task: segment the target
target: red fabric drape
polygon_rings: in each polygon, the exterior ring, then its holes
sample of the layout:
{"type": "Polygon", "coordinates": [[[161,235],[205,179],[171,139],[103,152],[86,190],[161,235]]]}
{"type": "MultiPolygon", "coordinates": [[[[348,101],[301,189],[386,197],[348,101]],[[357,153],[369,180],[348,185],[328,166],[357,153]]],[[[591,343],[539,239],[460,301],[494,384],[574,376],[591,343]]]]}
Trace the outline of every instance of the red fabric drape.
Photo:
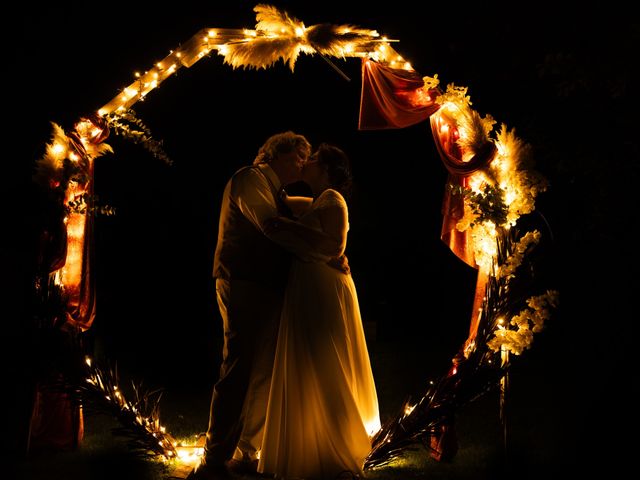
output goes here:
{"type": "MultiPolygon", "coordinates": [[[[78,447],[84,436],[83,408],[65,392],[56,391],[46,385],[38,385],[35,397],[30,426],[29,447],[29,452],[67,450],[72,450],[78,447]]],[[[63,375],[59,374],[54,378],[48,380],[52,382],[62,381],[63,375]]]]}
{"type": "MultiPolygon", "coordinates": [[[[75,227],[69,223],[65,225],[62,221],[56,224],[57,228],[43,233],[41,245],[40,259],[43,270],[48,275],[66,266],[69,254],[73,247],[81,250],[81,258],[75,258],[74,262],[81,262],[79,281],[64,285],[66,297],[66,316],[61,331],[66,333],[70,338],[88,330],[92,325],[95,318],[96,303],[94,274],[92,270],[94,258],[94,215],[88,207],[84,213],[73,215],[85,217],[81,236],[72,231],[75,227]],[[79,248],[77,242],[82,242],[79,248]]],[[[76,448],[84,438],[84,426],[82,408],[65,392],[53,390],[49,387],[65,377],[65,372],[60,371],[53,374],[51,378],[45,378],[37,385],[30,427],[29,442],[29,450],[51,449],[55,450],[76,448]]],[[[86,174],[87,182],[84,188],[74,192],[69,186],[64,197],[71,198],[78,193],[85,193],[89,199],[93,198],[94,188],[94,163],[84,146],[80,135],[76,130],[67,135],[71,145],[80,159],[80,164],[86,174]]],[[[91,144],[98,145],[109,137],[109,129],[105,120],[94,114],[81,120],[90,122],[101,130],[100,134],[90,139],[91,144]]]]}
{"type": "MultiPolygon", "coordinates": [[[[85,216],[84,230],[82,248],[82,271],[79,285],[74,285],[72,289],[69,289],[69,297],[67,301],[67,321],[81,331],[87,331],[92,325],[95,318],[96,306],[95,277],[92,270],[94,259],[94,214],[87,212],[85,216]]],[[[89,165],[89,181],[86,186],[85,192],[89,197],[93,197],[94,189],[94,176],[93,160],[89,165]]]]}
{"type": "MultiPolygon", "coordinates": [[[[459,187],[467,187],[469,176],[476,171],[487,166],[495,155],[495,145],[489,142],[469,159],[463,160],[463,153],[457,142],[458,130],[454,120],[447,115],[431,115],[439,109],[439,105],[435,103],[435,99],[440,93],[439,89],[425,90],[422,78],[417,72],[389,68],[366,58],[362,66],[362,87],[359,126],[360,130],[403,128],[413,125],[430,118],[431,127],[434,140],[441,159],[448,173],[447,183],[459,187]]],[[[441,231],[441,240],[448,245],[452,252],[469,266],[477,269],[468,231],[461,232],[455,227],[464,214],[464,199],[462,195],[455,195],[447,188],[444,194],[442,206],[443,221],[441,231]]],[[[480,309],[482,305],[488,277],[484,272],[478,271],[478,275],[471,318],[469,336],[463,348],[473,342],[476,336],[480,309]]]]}
{"type": "MultiPolygon", "coordinates": [[[[413,125],[431,118],[431,127],[434,140],[442,161],[449,174],[448,183],[455,186],[466,187],[468,176],[474,172],[488,165],[495,152],[495,146],[489,142],[483,150],[464,162],[462,158],[463,153],[457,143],[458,131],[454,121],[445,115],[432,116],[438,109],[435,99],[440,92],[438,89],[425,90],[423,78],[417,72],[390,68],[368,59],[364,59],[362,65],[362,86],[359,125],[360,130],[403,128],[413,125]]],[[[474,258],[467,232],[459,232],[455,226],[464,214],[464,204],[462,195],[452,195],[450,189],[445,190],[442,207],[443,220],[441,232],[441,238],[457,257],[473,268],[477,267],[474,258]]]]}
{"type": "MultiPolygon", "coordinates": [[[[437,117],[430,118],[432,132],[435,144],[448,174],[447,183],[454,187],[468,188],[469,175],[488,166],[497,151],[494,143],[488,142],[468,160],[463,161],[463,153],[457,143],[458,131],[454,121],[444,114],[437,117]]],[[[443,217],[441,232],[441,239],[457,257],[473,268],[477,268],[470,238],[468,231],[461,232],[456,228],[457,223],[464,215],[464,198],[461,194],[454,195],[448,187],[444,194],[442,209],[443,217]]],[[[463,346],[463,350],[472,344],[475,340],[488,279],[488,273],[478,270],[475,292],[468,338],[463,346]]]]}
{"type": "Polygon", "coordinates": [[[416,72],[389,68],[370,60],[364,60],[362,64],[362,82],[359,126],[360,130],[392,129],[403,128],[422,122],[429,118],[439,107],[434,101],[438,93],[437,90],[427,91],[421,76],[416,72]]]}
{"type": "MultiPolygon", "coordinates": [[[[30,425],[29,444],[29,451],[33,452],[43,450],[74,450],[82,442],[84,434],[82,407],[74,401],[67,392],[56,390],[55,385],[65,379],[65,371],[57,371],[38,381],[30,425]]],[[[74,214],[84,216],[84,227],[81,239],[73,238],[69,231],[70,225],[62,225],[64,231],[55,238],[59,245],[47,245],[49,250],[56,252],[43,256],[48,263],[45,271],[51,274],[66,266],[70,249],[70,242],[82,241],[81,247],[82,257],[76,260],[81,262],[81,275],[78,284],[65,285],[66,303],[64,318],[56,319],[61,322],[59,335],[66,335],[69,339],[78,338],[79,333],[90,329],[95,317],[95,288],[92,267],[94,250],[93,227],[93,214],[88,210],[83,214],[74,214]]],[[[61,344],[52,349],[53,355],[70,355],[69,351],[79,347],[70,340],[69,345],[61,344]]],[[[88,168],[89,180],[84,191],[91,197],[93,193],[93,164],[91,161],[88,168]]]]}
{"type": "MultiPolygon", "coordinates": [[[[441,115],[436,118],[431,116],[430,123],[435,144],[443,163],[448,172],[447,183],[455,187],[467,188],[469,176],[476,171],[488,166],[496,151],[494,143],[487,142],[483,148],[467,161],[462,160],[463,153],[457,143],[458,131],[454,121],[447,116],[441,115]]],[[[451,250],[455,255],[470,266],[477,268],[468,233],[457,230],[456,225],[464,214],[464,199],[462,195],[454,195],[448,187],[444,194],[442,210],[443,216],[443,222],[441,232],[441,239],[451,250]]]]}
{"type": "MultiPolygon", "coordinates": [[[[94,214],[88,211],[84,213],[85,218],[82,250],[82,267],[80,283],[69,290],[69,298],[67,304],[67,321],[82,331],[88,330],[92,325],[95,318],[96,308],[95,277],[92,271],[94,260],[94,214]]],[[[84,149],[78,133],[75,131],[68,135],[72,139],[78,139],[75,143],[80,145],[77,152],[81,157],[87,174],[88,181],[85,187],[85,194],[92,199],[94,195],[94,162],[84,149]]],[[[89,122],[94,126],[100,129],[100,134],[89,141],[95,146],[103,142],[109,137],[110,131],[105,119],[94,113],[87,117],[81,118],[81,122],[89,122]]]]}

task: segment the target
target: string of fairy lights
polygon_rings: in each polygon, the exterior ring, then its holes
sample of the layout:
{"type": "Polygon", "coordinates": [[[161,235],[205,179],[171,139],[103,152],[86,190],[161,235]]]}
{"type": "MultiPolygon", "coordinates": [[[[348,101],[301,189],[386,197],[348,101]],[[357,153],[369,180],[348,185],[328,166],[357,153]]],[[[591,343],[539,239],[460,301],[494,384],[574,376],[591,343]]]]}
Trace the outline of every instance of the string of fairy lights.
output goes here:
{"type": "Polygon", "coordinates": [[[347,25],[333,27],[331,40],[327,43],[314,41],[314,35],[321,31],[326,32],[326,26],[322,25],[307,27],[303,23],[269,6],[261,5],[255,8],[259,22],[256,29],[240,29],[206,28],[199,31],[193,37],[143,73],[135,72],[136,79],[110,101],[97,111],[102,116],[115,112],[125,111],[138,101],[143,100],[153,90],[182,67],[190,67],[201,59],[209,56],[214,52],[224,57],[224,61],[234,67],[267,68],[279,59],[287,61],[292,71],[299,53],[343,58],[350,57],[365,57],[394,68],[412,70],[412,65],[391,47],[390,43],[396,41],[380,35],[377,31],[360,29],[347,25]],[[258,47],[262,50],[256,54],[258,47]]]}
{"type": "MultiPolygon", "coordinates": [[[[378,32],[345,25],[334,26],[324,24],[307,27],[300,21],[268,5],[257,5],[255,9],[258,21],[255,29],[205,28],[143,72],[136,72],[134,80],[98,110],[96,116],[81,119],[69,134],[54,123],[52,138],[38,164],[39,175],[50,188],[60,188],[65,164],[74,164],[87,175],[66,179],[64,206],[74,205],[85,195],[92,176],[92,162],[99,156],[113,150],[104,141],[108,134],[109,123],[115,121],[181,68],[193,66],[196,62],[215,53],[234,68],[268,68],[281,59],[292,71],[300,53],[337,58],[358,57],[396,69],[413,71],[412,65],[391,47],[394,40],[381,36],[378,32]]],[[[497,152],[487,168],[471,174],[468,182],[472,193],[478,196],[486,195],[486,185],[493,185],[499,190],[506,214],[498,223],[495,218],[482,218],[473,202],[466,200],[464,216],[457,224],[458,231],[469,231],[476,263],[482,272],[494,278],[502,273],[496,269],[497,243],[500,232],[512,228],[520,217],[535,210],[535,197],[547,187],[542,177],[524,166],[529,152],[524,143],[503,125],[497,133],[493,131],[495,121],[489,115],[482,117],[472,108],[466,89],[449,84],[444,92],[438,90],[439,81],[436,75],[424,78],[424,86],[413,93],[413,103],[417,105],[438,104],[440,108],[430,117],[437,135],[455,140],[462,150],[463,160],[477,151],[480,145],[492,141],[497,152]]],[[[167,433],[156,415],[143,416],[135,404],[128,403],[112,377],[89,362],[87,382],[93,392],[102,395],[101,400],[111,404],[148,437],[151,450],[166,459],[193,462],[202,451],[185,441],[183,446],[167,433]]],[[[497,322],[490,349],[501,354],[503,366],[508,362],[509,351],[518,354],[532,343],[531,331],[539,331],[548,312],[545,308],[558,294],[551,291],[545,300],[534,301],[530,309],[538,315],[535,329],[527,323],[534,315],[520,315],[516,326],[508,319],[497,322]]],[[[89,209],[68,212],[64,220],[67,231],[67,253],[65,266],[53,273],[57,283],[68,292],[78,291],[82,282],[84,244],[87,240],[85,225],[89,209]]],[[[533,235],[526,238],[526,245],[518,250],[520,257],[511,255],[511,264],[502,264],[504,276],[513,275],[525,252],[538,239],[533,235]]],[[[405,404],[396,423],[400,425],[417,414],[422,400],[414,404],[405,404]]],[[[377,434],[385,443],[392,443],[394,437],[389,430],[377,434]]],[[[471,355],[478,345],[473,342],[465,347],[465,356],[471,355]]],[[[384,452],[398,452],[392,446],[384,452]]],[[[385,463],[374,460],[371,465],[385,463]]]]}

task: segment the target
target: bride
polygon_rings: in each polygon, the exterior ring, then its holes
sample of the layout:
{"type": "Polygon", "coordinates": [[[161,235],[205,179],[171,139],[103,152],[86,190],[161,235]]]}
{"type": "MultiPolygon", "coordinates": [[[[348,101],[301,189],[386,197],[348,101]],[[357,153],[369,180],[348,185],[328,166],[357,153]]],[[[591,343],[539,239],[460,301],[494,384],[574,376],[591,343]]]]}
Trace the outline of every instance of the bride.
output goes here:
{"type": "Polygon", "coordinates": [[[314,193],[314,199],[303,197],[284,197],[285,201],[298,217],[297,222],[280,216],[268,220],[265,227],[272,237],[285,229],[299,237],[305,246],[298,248],[290,271],[281,318],[265,428],[257,471],[288,479],[333,479],[343,474],[363,475],[364,461],[371,448],[371,437],[380,427],[377,395],[362,324],[355,286],[351,275],[329,265],[332,260],[344,256],[348,227],[348,212],[346,199],[351,182],[349,159],[340,148],[323,143],[303,168],[303,179],[314,193]]]}

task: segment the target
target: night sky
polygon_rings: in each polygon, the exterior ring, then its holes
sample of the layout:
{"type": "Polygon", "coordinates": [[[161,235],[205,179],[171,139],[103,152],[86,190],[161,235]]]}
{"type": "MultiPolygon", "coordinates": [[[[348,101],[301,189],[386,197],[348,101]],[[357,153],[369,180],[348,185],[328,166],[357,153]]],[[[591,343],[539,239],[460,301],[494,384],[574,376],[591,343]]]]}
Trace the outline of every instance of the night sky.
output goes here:
{"type": "MultiPolygon", "coordinates": [[[[188,362],[213,361],[219,332],[211,271],[221,194],[228,177],[239,167],[251,163],[260,145],[270,134],[290,129],[306,135],[313,144],[326,141],[342,146],[352,159],[355,185],[350,214],[351,226],[348,253],[365,320],[377,323],[379,338],[422,342],[429,348],[453,352],[465,338],[476,275],[439,241],[441,200],[447,177],[435,149],[428,122],[402,130],[357,131],[360,92],[360,59],[333,61],[352,80],[346,81],[319,57],[300,56],[293,74],[280,62],[268,70],[234,70],[214,53],[189,69],[183,68],[133,107],[174,162],[170,167],[116,136],[108,139],[116,154],[97,158],[95,183],[100,202],[115,207],[117,215],[96,221],[98,312],[94,327],[100,349],[145,371],[160,360],[168,369],[177,356],[188,362]]],[[[539,223],[548,225],[549,287],[561,290],[562,310],[539,341],[535,340],[530,358],[555,372],[568,371],[585,402],[579,406],[587,424],[590,412],[599,417],[590,426],[595,437],[605,409],[591,393],[608,391],[606,405],[621,405],[611,398],[628,398],[625,377],[631,356],[630,299],[638,284],[632,248],[619,249],[620,239],[634,223],[632,190],[638,179],[637,123],[632,116],[637,84],[638,22],[611,1],[604,7],[559,7],[533,2],[524,14],[483,1],[469,10],[445,3],[415,8],[400,0],[384,8],[343,2],[272,2],[309,26],[318,23],[353,24],[399,40],[394,46],[423,75],[439,75],[443,88],[448,82],[468,87],[474,109],[505,124],[533,146],[538,169],[550,180],[550,190],[538,199],[539,223]],[[620,273],[628,272],[632,279],[623,281],[620,273]]],[[[3,203],[13,232],[3,245],[3,262],[24,277],[31,249],[30,239],[39,222],[37,196],[28,178],[49,137],[51,120],[69,129],[80,116],[99,109],[132,80],[134,71],[148,68],[204,27],[254,28],[254,2],[241,2],[178,2],[175,7],[154,9],[128,3],[104,3],[100,14],[69,6],[25,11],[10,21],[9,68],[4,130],[12,146],[3,161],[3,203]]],[[[9,298],[21,298],[19,282],[10,282],[9,298]]]]}

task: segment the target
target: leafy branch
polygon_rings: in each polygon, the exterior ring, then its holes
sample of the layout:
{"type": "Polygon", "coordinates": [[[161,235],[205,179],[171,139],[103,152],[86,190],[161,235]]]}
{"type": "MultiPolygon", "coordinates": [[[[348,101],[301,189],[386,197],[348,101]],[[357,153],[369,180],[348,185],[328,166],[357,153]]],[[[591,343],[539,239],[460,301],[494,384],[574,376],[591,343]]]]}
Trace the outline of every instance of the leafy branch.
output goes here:
{"type": "Polygon", "coordinates": [[[454,195],[463,195],[474,215],[474,220],[469,224],[472,227],[483,222],[490,221],[497,225],[502,225],[506,223],[508,217],[509,209],[504,200],[503,192],[500,188],[489,184],[485,184],[480,192],[474,192],[471,188],[448,184],[448,187],[454,195]]]}
{"type": "Polygon", "coordinates": [[[115,208],[108,205],[98,205],[98,196],[90,195],[87,193],[83,193],[69,200],[66,205],[66,212],[68,213],[85,214],[83,213],[98,214],[108,216],[112,216],[116,213],[115,208]]]}
{"type": "Polygon", "coordinates": [[[161,141],[154,139],[148,126],[137,117],[134,110],[130,109],[123,112],[113,112],[104,116],[112,132],[127,139],[135,144],[140,144],[156,158],[164,162],[169,165],[173,163],[164,150],[161,141]]]}

